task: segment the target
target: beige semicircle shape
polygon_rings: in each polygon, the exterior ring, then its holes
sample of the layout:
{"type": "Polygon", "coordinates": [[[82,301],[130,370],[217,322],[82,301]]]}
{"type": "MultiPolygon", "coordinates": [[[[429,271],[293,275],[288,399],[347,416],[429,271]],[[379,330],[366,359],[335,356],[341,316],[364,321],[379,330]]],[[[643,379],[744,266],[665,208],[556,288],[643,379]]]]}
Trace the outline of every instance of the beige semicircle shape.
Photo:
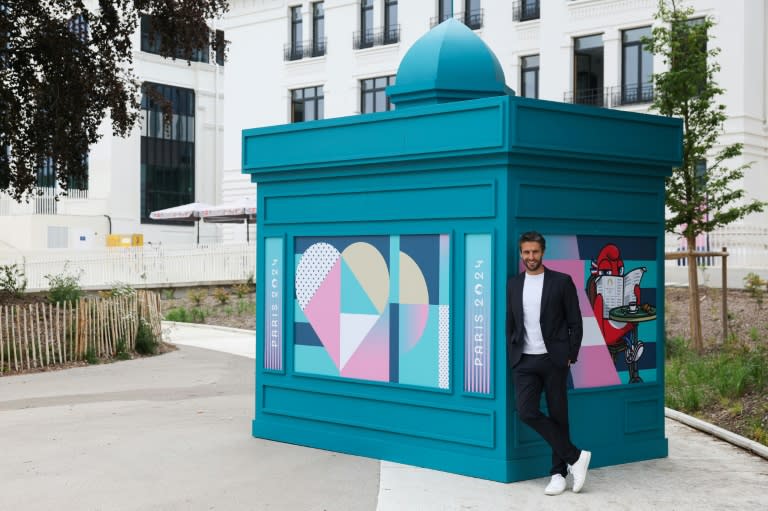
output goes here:
{"type": "Polygon", "coordinates": [[[399,272],[400,276],[399,299],[399,304],[429,304],[429,299],[428,291],[425,279],[421,270],[414,260],[407,254],[400,252],[400,265],[399,272]]]}
{"type": "Polygon", "coordinates": [[[383,313],[388,302],[390,282],[389,271],[385,260],[381,253],[371,244],[363,242],[358,242],[350,245],[342,252],[342,257],[365,291],[378,312],[383,313]]]}

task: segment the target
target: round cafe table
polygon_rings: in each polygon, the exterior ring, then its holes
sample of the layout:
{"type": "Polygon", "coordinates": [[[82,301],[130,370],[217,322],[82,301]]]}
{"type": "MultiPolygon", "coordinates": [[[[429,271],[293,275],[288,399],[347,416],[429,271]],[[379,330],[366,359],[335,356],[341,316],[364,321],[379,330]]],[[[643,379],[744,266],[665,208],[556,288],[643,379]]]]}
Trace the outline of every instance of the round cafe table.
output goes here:
{"type": "Polygon", "coordinates": [[[657,316],[655,307],[650,305],[645,306],[647,310],[643,310],[642,306],[638,306],[635,311],[631,311],[628,305],[612,308],[609,312],[609,319],[620,322],[630,323],[634,327],[630,330],[627,345],[627,363],[629,371],[629,383],[640,383],[643,381],[639,374],[638,363],[639,356],[631,356],[632,353],[638,354],[644,345],[638,338],[637,327],[639,323],[649,321],[655,320],[657,316]]]}

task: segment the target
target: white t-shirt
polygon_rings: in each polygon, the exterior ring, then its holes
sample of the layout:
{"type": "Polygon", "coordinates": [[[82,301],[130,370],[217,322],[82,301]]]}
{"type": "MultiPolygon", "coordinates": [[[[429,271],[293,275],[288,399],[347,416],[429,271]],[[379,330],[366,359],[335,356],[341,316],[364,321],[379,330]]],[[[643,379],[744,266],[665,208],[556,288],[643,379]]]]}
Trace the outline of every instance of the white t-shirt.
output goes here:
{"type": "Polygon", "coordinates": [[[523,291],[523,315],[525,331],[524,340],[523,353],[528,354],[545,354],[547,351],[544,341],[540,323],[540,316],[544,277],[544,272],[537,275],[530,275],[526,273],[523,291]]]}

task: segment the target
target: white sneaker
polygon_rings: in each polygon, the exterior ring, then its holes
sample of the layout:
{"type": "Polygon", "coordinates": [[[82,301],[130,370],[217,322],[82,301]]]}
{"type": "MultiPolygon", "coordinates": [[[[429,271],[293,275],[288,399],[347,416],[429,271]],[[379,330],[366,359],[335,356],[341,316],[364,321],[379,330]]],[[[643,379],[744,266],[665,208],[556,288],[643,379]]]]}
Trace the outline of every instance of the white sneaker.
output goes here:
{"type": "Polygon", "coordinates": [[[553,496],[561,494],[566,488],[566,479],[560,474],[554,474],[551,478],[550,482],[545,489],[545,494],[548,495],[553,496]]]}
{"type": "Polygon", "coordinates": [[[591,452],[582,449],[580,456],[576,462],[568,468],[573,476],[573,492],[577,493],[580,492],[584,485],[586,478],[591,457],[591,452]]]}

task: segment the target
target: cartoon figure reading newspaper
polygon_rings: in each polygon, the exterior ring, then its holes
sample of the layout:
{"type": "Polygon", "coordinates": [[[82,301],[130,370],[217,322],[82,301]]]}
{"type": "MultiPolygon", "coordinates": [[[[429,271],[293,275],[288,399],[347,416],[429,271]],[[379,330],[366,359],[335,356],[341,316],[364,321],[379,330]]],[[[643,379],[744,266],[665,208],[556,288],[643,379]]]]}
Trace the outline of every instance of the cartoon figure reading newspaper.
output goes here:
{"type": "MultiPolygon", "coordinates": [[[[640,282],[647,268],[638,267],[625,274],[624,263],[618,247],[614,244],[606,244],[591,264],[591,274],[586,285],[586,290],[598,324],[615,364],[618,354],[624,351],[624,358],[629,369],[630,383],[643,382],[639,375],[637,362],[643,354],[643,342],[637,338],[637,321],[641,318],[649,318],[648,311],[641,307],[651,308],[649,305],[640,305],[640,282]]],[[[655,309],[652,316],[655,318],[655,309]]]]}

